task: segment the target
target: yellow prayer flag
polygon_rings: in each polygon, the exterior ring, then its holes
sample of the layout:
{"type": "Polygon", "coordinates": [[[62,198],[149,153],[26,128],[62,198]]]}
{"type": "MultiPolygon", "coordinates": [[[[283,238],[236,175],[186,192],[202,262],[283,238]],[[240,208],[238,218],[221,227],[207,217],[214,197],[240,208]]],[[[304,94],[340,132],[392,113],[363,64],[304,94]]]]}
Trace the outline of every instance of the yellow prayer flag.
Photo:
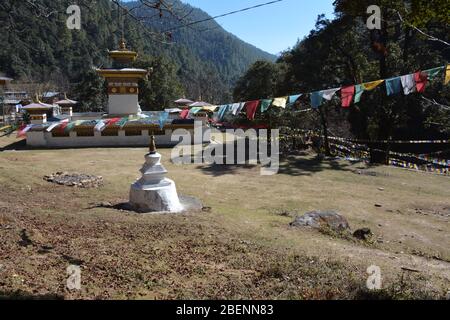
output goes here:
{"type": "Polygon", "coordinates": [[[214,111],[219,107],[217,106],[206,106],[201,109],[203,110],[212,112],[216,112],[214,111]]]}
{"type": "Polygon", "coordinates": [[[275,107],[285,108],[286,106],[288,97],[284,97],[280,98],[277,98],[273,100],[272,105],[275,107]]]}
{"type": "Polygon", "coordinates": [[[450,81],[450,65],[447,65],[446,69],[445,84],[446,86],[450,81]]]}
{"type": "Polygon", "coordinates": [[[371,91],[378,87],[380,85],[385,81],[383,80],[379,80],[375,81],[362,84],[364,89],[367,91],[371,91]]]}

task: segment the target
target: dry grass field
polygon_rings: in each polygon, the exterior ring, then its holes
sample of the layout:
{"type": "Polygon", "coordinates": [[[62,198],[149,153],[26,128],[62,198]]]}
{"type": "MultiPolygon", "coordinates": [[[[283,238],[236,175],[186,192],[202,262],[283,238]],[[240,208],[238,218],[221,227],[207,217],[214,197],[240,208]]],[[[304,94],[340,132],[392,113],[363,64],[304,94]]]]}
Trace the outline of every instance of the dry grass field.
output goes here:
{"type": "Polygon", "coordinates": [[[170,149],[159,150],[170,177],[176,181],[179,194],[197,197],[204,203],[204,210],[177,215],[142,215],[119,210],[114,206],[127,201],[130,184],[137,178],[146,152],[144,148],[46,150],[28,150],[12,138],[2,137],[0,141],[0,201],[0,298],[121,299],[202,299],[213,298],[236,299],[289,299],[444,298],[450,289],[450,178],[383,166],[367,168],[366,164],[327,160],[320,162],[309,154],[283,160],[279,175],[261,177],[259,167],[191,165],[176,166],[170,162],[170,149]],[[347,237],[306,229],[298,229],[288,226],[295,216],[313,210],[335,210],[347,218],[353,231],[367,226],[375,234],[373,242],[366,243],[347,237]],[[58,171],[77,172],[104,176],[105,185],[97,189],[78,189],[54,185],[43,180],[44,176],[58,171]],[[384,290],[373,293],[366,290],[367,269],[371,265],[381,266],[384,290]],[[66,289],[66,268],[71,264],[81,265],[83,286],[79,292],[66,289]]]}

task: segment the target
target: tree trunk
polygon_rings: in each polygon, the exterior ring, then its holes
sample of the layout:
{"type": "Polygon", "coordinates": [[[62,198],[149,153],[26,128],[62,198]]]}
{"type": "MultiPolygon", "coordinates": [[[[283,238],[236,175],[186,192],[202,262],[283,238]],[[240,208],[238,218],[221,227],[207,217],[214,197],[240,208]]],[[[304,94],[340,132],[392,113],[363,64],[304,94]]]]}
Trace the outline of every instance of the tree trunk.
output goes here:
{"type": "Polygon", "coordinates": [[[327,156],[331,156],[331,152],[329,142],[328,129],[328,125],[326,116],[322,105],[320,108],[319,106],[319,111],[321,119],[323,132],[324,137],[324,141],[325,155],[327,156]]]}
{"type": "MultiPolygon", "coordinates": [[[[384,52],[378,52],[379,56],[379,69],[380,79],[384,79],[388,78],[387,66],[386,62],[388,35],[388,27],[386,18],[387,12],[385,8],[383,8],[382,17],[383,17],[382,24],[382,28],[379,32],[379,36],[377,40],[382,46],[385,49],[384,52]]],[[[389,134],[391,131],[391,122],[389,118],[389,113],[386,109],[385,101],[385,97],[381,95],[380,102],[380,110],[379,111],[383,113],[379,117],[378,130],[377,138],[382,140],[387,125],[389,134]]],[[[376,163],[389,164],[389,146],[385,148],[384,152],[380,152],[378,147],[374,149],[374,145],[369,144],[370,159],[371,163],[376,163]]],[[[375,29],[373,32],[377,32],[375,29]]]]}

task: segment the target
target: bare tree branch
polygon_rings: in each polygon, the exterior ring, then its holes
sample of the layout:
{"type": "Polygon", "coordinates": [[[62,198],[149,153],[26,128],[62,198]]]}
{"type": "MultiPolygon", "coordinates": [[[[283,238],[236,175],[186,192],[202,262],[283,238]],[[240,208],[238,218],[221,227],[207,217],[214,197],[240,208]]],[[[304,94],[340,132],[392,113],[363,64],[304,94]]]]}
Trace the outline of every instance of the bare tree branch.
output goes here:
{"type": "Polygon", "coordinates": [[[395,10],[398,15],[401,22],[406,25],[412,28],[421,34],[427,37],[430,41],[434,41],[442,43],[448,46],[450,46],[450,43],[447,42],[441,39],[435,37],[426,33],[420,29],[413,25],[405,21],[399,11],[395,10]]]}
{"type": "Polygon", "coordinates": [[[444,105],[440,103],[439,104],[436,100],[427,98],[422,95],[422,99],[429,103],[429,105],[439,106],[440,107],[447,110],[450,110],[450,106],[444,105]]]}

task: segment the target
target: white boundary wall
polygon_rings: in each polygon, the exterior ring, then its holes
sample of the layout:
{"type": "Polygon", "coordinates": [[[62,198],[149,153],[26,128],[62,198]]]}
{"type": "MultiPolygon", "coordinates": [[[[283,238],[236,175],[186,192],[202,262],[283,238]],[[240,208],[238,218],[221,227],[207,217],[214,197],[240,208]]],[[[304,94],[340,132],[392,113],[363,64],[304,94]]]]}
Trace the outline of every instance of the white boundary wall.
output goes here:
{"type": "MultiPolygon", "coordinates": [[[[70,137],[53,137],[51,132],[43,131],[31,131],[27,132],[27,145],[31,147],[52,148],[63,148],[86,147],[111,147],[144,146],[149,146],[150,141],[149,130],[142,130],[142,135],[138,136],[126,136],[124,130],[120,130],[117,136],[102,136],[100,132],[94,132],[94,136],[88,137],[78,137],[75,131],[70,132],[70,137]]],[[[160,146],[176,146],[180,141],[171,142],[172,130],[165,130],[166,135],[159,135],[155,136],[156,144],[160,146]]],[[[203,128],[204,137],[202,143],[210,143],[210,134],[208,128],[203,128]]],[[[194,129],[188,130],[192,137],[191,143],[194,144],[194,129]]]]}

